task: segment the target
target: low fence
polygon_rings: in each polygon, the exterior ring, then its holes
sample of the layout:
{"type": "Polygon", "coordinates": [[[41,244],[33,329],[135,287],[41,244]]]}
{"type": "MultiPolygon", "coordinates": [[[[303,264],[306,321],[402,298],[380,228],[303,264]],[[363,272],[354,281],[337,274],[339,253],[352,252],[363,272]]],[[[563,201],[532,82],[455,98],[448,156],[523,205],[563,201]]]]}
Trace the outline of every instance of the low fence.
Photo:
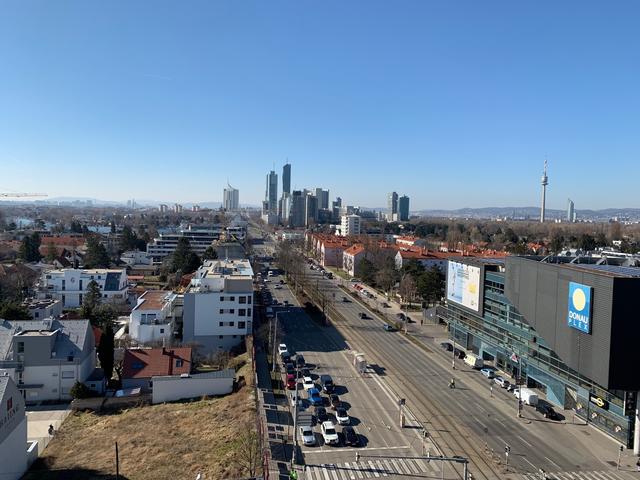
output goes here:
{"type": "Polygon", "coordinates": [[[110,411],[114,411],[151,404],[152,397],[151,394],[143,394],[131,397],[97,397],[82,399],[77,399],[72,401],[70,406],[72,410],[88,410],[97,412],[110,411]]]}

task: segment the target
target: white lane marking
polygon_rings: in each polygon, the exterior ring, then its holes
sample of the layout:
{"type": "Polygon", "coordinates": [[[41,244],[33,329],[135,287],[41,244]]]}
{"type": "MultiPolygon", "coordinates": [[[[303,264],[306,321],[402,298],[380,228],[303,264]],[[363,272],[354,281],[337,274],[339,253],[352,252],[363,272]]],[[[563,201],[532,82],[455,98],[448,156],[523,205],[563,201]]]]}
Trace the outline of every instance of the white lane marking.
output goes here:
{"type": "Polygon", "coordinates": [[[544,458],[549,462],[555,466],[558,470],[562,470],[562,467],[548,457],[546,455],[544,458]]]}
{"type": "Polygon", "coordinates": [[[366,462],[370,465],[372,472],[377,479],[378,477],[379,479],[380,475],[377,470],[377,468],[371,460],[370,460],[366,462]]]}
{"type": "Polygon", "coordinates": [[[519,435],[515,435],[519,438],[527,445],[530,447],[533,447],[533,445],[531,444],[521,436],[519,435]]]}

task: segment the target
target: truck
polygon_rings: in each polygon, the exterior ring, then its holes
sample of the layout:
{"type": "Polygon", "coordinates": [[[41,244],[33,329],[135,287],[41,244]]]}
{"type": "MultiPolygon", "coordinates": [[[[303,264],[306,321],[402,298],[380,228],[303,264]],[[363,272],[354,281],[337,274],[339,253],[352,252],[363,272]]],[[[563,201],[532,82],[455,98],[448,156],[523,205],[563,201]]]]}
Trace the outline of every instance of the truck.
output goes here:
{"type": "Polygon", "coordinates": [[[484,365],[484,361],[479,357],[473,354],[467,353],[464,359],[464,362],[470,366],[476,369],[481,369],[484,365]]]}
{"type": "Polygon", "coordinates": [[[537,394],[532,390],[528,388],[518,388],[517,385],[514,391],[514,396],[520,400],[524,404],[532,406],[537,406],[539,398],[537,394]]]}
{"type": "Polygon", "coordinates": [[[367,365],[366,363],[364,354],[359,352],[354,352],[353,361],[354,366],[359,373],[362,374],[366,371],[367,365]]]}

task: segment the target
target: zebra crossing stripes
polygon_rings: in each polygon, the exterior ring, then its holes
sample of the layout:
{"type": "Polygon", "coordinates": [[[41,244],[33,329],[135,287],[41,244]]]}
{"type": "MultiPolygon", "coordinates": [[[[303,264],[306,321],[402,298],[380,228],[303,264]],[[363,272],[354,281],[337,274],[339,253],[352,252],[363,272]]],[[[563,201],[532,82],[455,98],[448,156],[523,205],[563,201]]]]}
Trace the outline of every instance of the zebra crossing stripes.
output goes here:
{"type": "MultiPolygon", "coordinates": [[[[545,475],[547,480],[629,480],[631,477],[625,475],[620,472],[606,471],[576,471],[572,472],[549,472],[545,475]]],[[[541,480],[541,474],[537,473],[530,473],[522,476],[522,480],[541,480]]]]}
{"type": "Polygon", "coordinates": [[[304,480],[358,480],[392,478],[399,474],[403,479],[418,478],[423,478],[427,475],[439,471],[439,468],[421,459],[379,458],[362,459],[358,462],[348,462],[337,464],[307,465],[305,469],[304,480]]]}

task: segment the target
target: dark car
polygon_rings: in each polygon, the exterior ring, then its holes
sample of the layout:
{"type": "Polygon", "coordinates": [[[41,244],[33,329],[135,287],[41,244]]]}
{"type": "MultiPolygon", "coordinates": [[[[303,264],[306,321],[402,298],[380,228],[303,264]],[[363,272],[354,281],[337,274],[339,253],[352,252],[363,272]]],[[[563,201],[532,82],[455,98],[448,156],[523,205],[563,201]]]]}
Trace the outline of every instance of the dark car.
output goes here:
{"type": "Polygon", "coordinates": [[[303,367],[306,365],[305,360],[303,355],[299,354],[297,355],[296,356],[296,365],[301,368],[302,367],[303,367]]]}
{"type": "Polygon", "coordinates": [[[536,410],[541,413],[544,417],[549,419],[552,420],[558,420],[559,418],[558,414],[555,411],[551,406],[545,403],[538,402],[536,406],[536,410]]]}
{"type": "Polygon", "coordinates": [[[284,365],[288,364],[286,363],[291,363],[291,356],[288,352],[281,354],[281,359],[284,365]]]}
{"type": "Polygon", "coordinates": [[[455,348],[454,351],[455,356],[460,359],[464,359],[466,357],[466,353],[464,351],[457,348],[455,348]]]}
{"type": "Polygon", "coordinates": [[[311,374],[309,369],[307,368],[303,368],[301,371],[301,376],[304,377],[311,377],[311,374]]]}
{"type": "Polygon", "coordinates": [[[314,410],[314,416],[316,420],[317,424],[327,420],[329,418],[325,407],[320,406],[316,406],[314,410]]]}
{"type": "Polygon", "coordinates": [[[360,318],[363,319],[367,319],[367,314],[364,312],[360,312],[359,315],[360,318]]]}
{"type": "Polygon", "coordinates": [[[342,402],[340,400],[338,395],[336,394],[331,394],[329,397],[329,402],[331,406],[331,408],[335,410],[336,409],[342,406],[342,402]]]}
{"type": "Polygon", "coordinates": [[[453,345],[452,347],[451,343],[446,342],[442,342],[441,344],[440,342],[440,346],[447,351],[452,351],[453,349],[453,345]]]}
{"type": "Polygon", "coordinates": [[[334,389],[334,384],[331,376],[329,375],[321,375],[320,378],[320,384],[322,388],[323,391],[327,393],[331,393],[334,389]]]}
{"type": "Polygon", "coordinates": [[[295,375],[296,371],[296,370],[293,364],[291,363],[286,363],[285,366],[286,373],[291,375],[295,375]]]}
{"type": "Polygon", "coordinates": [[[352,426],[346,426],[342,428],[342,433],[344,437],[344,443],[349,446],[356,447],[360,445],[359,437],[352,426]]]}
{"type": "Polygon", "coordinates": [[[405,315],[403,313],[399,313],[396,315],[398,319],[404,321],[405,319],[405,315]]]}

